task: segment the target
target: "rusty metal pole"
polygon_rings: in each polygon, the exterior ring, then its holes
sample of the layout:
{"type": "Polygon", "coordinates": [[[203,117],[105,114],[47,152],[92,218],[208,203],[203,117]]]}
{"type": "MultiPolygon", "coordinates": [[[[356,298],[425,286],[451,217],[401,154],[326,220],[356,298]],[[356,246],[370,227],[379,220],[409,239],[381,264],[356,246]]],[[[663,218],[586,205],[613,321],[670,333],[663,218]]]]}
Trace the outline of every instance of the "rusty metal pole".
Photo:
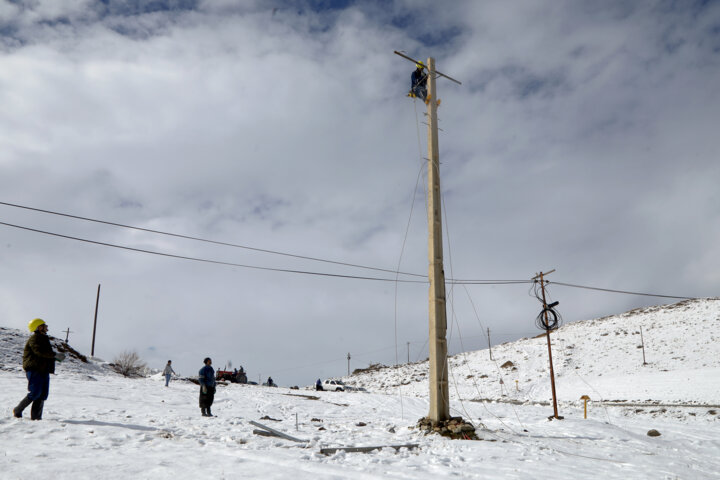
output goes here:
{"type": "Polygon", "coordinates": [[[96,334],[97,318],[99,303],[99,301],[101,285],[99,284],[98,286],[96,302],[93,331],[91,349],[91,357],[94,357],[94,350],[96,334]]]}
{"type": "MultiPolygon", "coordinates": [[[[558,412],[556,393],[553,364],[550,337],[550,329],[546,327],[546,335],[548,348],[549,358],[550,374],[552,395],[553,397],[554,418],[559,419],[558,412]]],[[[547,311],[547,307],[544,283],[544,275],[541,271],[540,276],[541,287],[543,303],[545,325],[549,325],[549,321],[547,311]]]]}

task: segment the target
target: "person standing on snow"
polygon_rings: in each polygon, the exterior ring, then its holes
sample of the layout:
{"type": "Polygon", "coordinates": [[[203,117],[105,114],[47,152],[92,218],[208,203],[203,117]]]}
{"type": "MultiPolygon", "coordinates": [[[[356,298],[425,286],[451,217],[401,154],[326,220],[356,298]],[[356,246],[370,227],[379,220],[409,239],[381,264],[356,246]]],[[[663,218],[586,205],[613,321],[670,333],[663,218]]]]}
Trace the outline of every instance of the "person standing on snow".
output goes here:
{"type": "Polygon", "coordinates": [[[212,361],[210,357],[204,359],[204,367],[201,368],[199,372],[199,380],[200,386],[199,405],[203,416],[213,416],[211,412],[211,407],[214,400],[215,389],[216,383],[214,370],[211,365],[212,361]]]}
{"type": "Polygon", "coordinates": [[[164,386],[168,387],[169,386],[169,382],[172,374],[176,374],[173,369],[171,365],[171,360],[168,360],[167,364],[164,369],[163,374],[164,375],[166,380],[166,385],[164,386]]]}
{"type": "Polygon", "coordinates": [[[36,318],[29,322],[28,327],[32,334],[26,343],[23,355],[23,368],[26,372],[26,376],[28,380],[28,393],[13,410],[13,415],[17,418],[21,418],[23,410],[32,403],[31,420],[41,420],[44,403],[49,394],[49,375],[55,371],[55,361],[62,361],[66,356],[62,353],[53,351],[47,334],[48,326],[42,319],[36,318]]]}
{"type": "Polygon", "coordinates": [[[321,379],[317,379],[316,384],[316,391],[324,391],[324,389],[322,385],[321,379]]]}
{"type": "Polygon", "coordinates": [[[424,72],[424,65],[421,61],[416,64],[416,70],[413,71],[411,75],[411,86],[410,95],[421,99],[426,103],[428,102],[427,95],[427,76],[424,72]]]}

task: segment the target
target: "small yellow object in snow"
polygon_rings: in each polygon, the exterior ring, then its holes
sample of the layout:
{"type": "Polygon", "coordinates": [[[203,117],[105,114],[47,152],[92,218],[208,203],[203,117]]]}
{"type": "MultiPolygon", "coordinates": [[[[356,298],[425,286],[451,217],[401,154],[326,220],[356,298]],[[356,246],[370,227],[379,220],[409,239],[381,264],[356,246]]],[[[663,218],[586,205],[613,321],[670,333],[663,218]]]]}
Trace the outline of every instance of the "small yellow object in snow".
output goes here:
{"type": "Polygon", "coordinates": [[[584,395],[579,398],[583,400],[584,400],[584,418],[587,419],[587,403],[589,399],[590,401],[590,397],[586,395],[584,395]]]}

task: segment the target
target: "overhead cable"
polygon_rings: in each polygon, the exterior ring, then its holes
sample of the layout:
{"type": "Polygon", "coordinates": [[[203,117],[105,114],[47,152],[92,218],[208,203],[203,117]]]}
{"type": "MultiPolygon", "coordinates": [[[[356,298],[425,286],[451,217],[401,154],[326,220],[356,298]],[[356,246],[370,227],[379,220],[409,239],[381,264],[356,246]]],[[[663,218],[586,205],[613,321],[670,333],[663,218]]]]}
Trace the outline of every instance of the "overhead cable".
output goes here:
{"type": "Polygon", "coordinates": [[[203,238],[173,233],[129,225],[85,217],[15,204],[0,201],[0,205],[3,205],[28,210],[54,215],[112,226],[179,238],[225,246],[244,249],[258,252],[284,256],[339,265],[410,276],[421,277],[425,277],[425,275],[398,271],[343,262],[324,259],[253,247],[237,244],[207,239],[203,238]]]}
{"type": "Polygon", "coordinates": [[[696,297],[675,296],[658,294],[636,292],[611,289],[595,287],[586,286],[574,284],[550,281],[547,281],[548,284],[552,284],[569,287],[600,291],[633,295],[666,298],[674,299],[693,300],[698,298],[696,297]]]}
{"type": "Polygon", "coordinates": [[[320,276],[340,278],[394,282],[417,283],[426,283],[425,281],[419,280],[401,280],[389,278],[367,277],[317,272],[265,267],[242,264],[235,263],[166,253],[119,245],[50,232],[12,224],[3,222],[0,222],[1,225],[47,235],[89,243],[99,245],[126,250],[150,254],[173,258],[215,264],[260,270],[320,276]]]}

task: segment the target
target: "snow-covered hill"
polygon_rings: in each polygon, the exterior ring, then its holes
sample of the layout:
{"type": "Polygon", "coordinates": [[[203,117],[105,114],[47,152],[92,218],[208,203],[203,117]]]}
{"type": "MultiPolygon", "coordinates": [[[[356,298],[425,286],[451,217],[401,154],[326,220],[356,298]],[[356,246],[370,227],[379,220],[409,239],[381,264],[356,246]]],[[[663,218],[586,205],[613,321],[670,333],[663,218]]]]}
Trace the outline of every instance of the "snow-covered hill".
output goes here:
{"type": "MultiPolygon", "coordinates": [[[[493,362],[485,350],[451,358],[451,411],[474,423],[481,441],[452,440],[436,435],[424,435],[415,427],[417,420],[428,413],[426,364],[416,364],[353,375],[348,379],[375,392],[320,392],[235,384],[220,385],[213,408],[216,418],[201,417],[197,402],[198,387],[189,382],[172,382],[168,389],[160,375],[130,380],[114,373],[104,364],[74,353],[56,368],[42,422],[13,418],[10,410],[25,394],[26,381],[19,364],[27,333],[0,328],[0,400],[5,414],[0,416],[0,478],[117,479],[255,478],[344,479],[533,478],[543,480],[601,478],[610,480],[671,478],[718,479],[720,442],[718,396],[718,299],[707,299],[630,312],[626,314],[568,325],[552,335],[563,421],[548,421],[547,346],[544,338],[522,340],[493,348],[493,362]],[[412,449],[385,448],[368,453],[320,453],[322,447],[354,447],[404,445],[418,445],[412,449]],[[578,397],[582,394],[610,400],[629,400],[619,407],[591,404],[587,420],[578,397]],[[281,438],[258,436],[252,420],[308,442],[298,443],[281,438]],[[642,325],[648,365],[643,366],[638,333],[642,325]],[[648,401],[679,405],[643,407],[648,401]],[[647,436],[649,429],[659,430],[661,437],[647,436]]],[[[71,348],[55,339],[56,349],[71,348]]]]}
{"type": "MultiPolygon", "coordinates": [[[[638,402],[720,404],[720,298],[682,301],[676,304],[639,309],[618,315],[568,324],[551,333],[551,339],[557,394],[560,400],[576,402],[583,394],[595,400],[638,402]],[[641,331],[645,347],[645,365],[643,359],[641,331]]],[[[450,397],[469,400],[490,399],[494,400],[509,399],[522,402],[545,402],[551,400],[547,338],[543,335],[492,347],[492,361],[488,350],[463,353],[449,358],[450,397]]],[[[428,391],[428,365],[426,361],[394,367],[375,368],[343,378],[346,383],[377,392],[397,393],[398,387],[406,395],[425,397],[428,391]]]]}
{"type": "MultiPolygon", "coordinates": [[[[58,362],[56,368],[58,372],[71,372],[81,374],[115,374],[107,363],[96,359],[92,360],[76,350],[69,344],[55,337],[50,336],[50,340],[54,350],[65,353],[67,358],[62,362],[58,362]]],[[[22,361],[24,346],[30,334],[25,331],[0,327],[0,370],[11,372],[22,372],[22,361]]]]}

